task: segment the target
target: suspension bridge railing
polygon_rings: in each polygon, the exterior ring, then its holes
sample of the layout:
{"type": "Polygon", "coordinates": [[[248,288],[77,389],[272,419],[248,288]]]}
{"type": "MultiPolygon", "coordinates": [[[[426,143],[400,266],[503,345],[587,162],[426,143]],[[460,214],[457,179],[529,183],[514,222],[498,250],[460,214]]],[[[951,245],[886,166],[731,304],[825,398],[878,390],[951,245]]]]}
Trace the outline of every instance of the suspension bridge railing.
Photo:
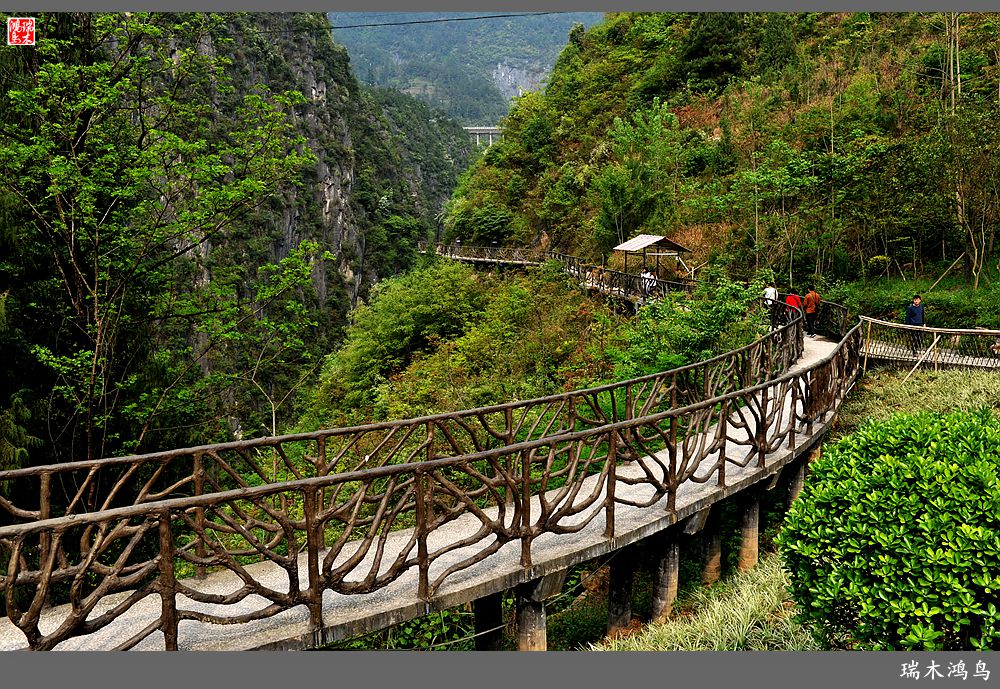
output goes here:
{"type": "MultiPolygon", "coordinates": [[[[615,537],[615,513],[624,507],[675,510],[678,489],[691,481],[727,486],[727,466],[764,465],[766,455],[783,446],[791,448],[813,433],[813,423],[834,411],[856,377],[861,337],[856,325],[822,362],[760,382],[744,380],[741,390],[709,385],[699,401],[650,414],[648,404],[636,408],[634,417],[522,441],[445,457],[434,458],[436,416],[409,431],[428,430],[409,461],[378,466],[366,462],[352,469],[331,472],[330,432],[230,444],[225,448],[245,456],[252,447],[269,449],[294,477],[276,482],[262,470],[255,478],[271,478],[260,486],[232,469],[220,445],[161,454],[159,460],[111,459],[127,473],[164,472],[166,459],[194,458],[202,464],[205,493],[182,496],[175,489],[196,480],[190,470],[171,486],[153,491],[149,482],[133,504],[59,516],[24,514],[30,521],[0,526],[0,587],[9,620],[23,632],[30,648],[50,649],[68,638],[104,629],[134,607],[158,600],[148,624],[120,640],[119,649],[131,648],[153,634],[162,634],[167,650],[176,650],[183,620],[229,625],[267,618],[300,605],[308,608],[312,625],[322,624],[323,593],[358,594],[382,590],[409,572],[417,596],[428,601],[450,580],[507,546],[517,548],[522,567],[532,566],[532,544],[543,535],[579,532],[597,519],[607,539],[615,537]],[[199,568],[228,570],[238,583],[225,594],[203,588],[189,575],[199,568]],[[45,603],[52,592],[60,592],[70,604],[51,611],[45,625],[40,624],[45,603]],[[437,538],[443,526],[463,520],[459,539],[437,538]],[[267,561],[280,575],[258,579],[255,567],[267,561]],[[293,453],[284,446],[301,440],[313,446],[313,453],[293,453]],[[237,484],[234,489],[222,484],[224,474],[237,484]]],[[[50,468],[33,474],[51,489],[54,483],[50,468]]],[[[801,343],[801,319],[790,326],[801,343]]],[[[402,426],[382,423],[383,430],[402,426]]]]}
{"type": "Polygon", "coordinates": [[[555,260],[561,264],[564,271],[580,285],[610,295],[634,301],[662,298],[669,292],[691,292],[695,286],[693,282],[649,278],[636,274],[602,268],[575,256],[558,252],[516,247],[501,247],[467,246],[439,243],[433,246],[426,242],[418,242],[418,251],[425,253],[431,250],[438,255],[458,260],[492,262],[516,265],[539,264],[547,260],[555,260]]]}
{"type": "Polygon", "coordinates": [[[1000,330],[935,328],[900,324],[867,317],[861,317],[863,332],[863,350],[864,366],[870,360],[901,366],[931,366],[935,368],[956,366],[987,369],[1000,368],[1000,330]]]}

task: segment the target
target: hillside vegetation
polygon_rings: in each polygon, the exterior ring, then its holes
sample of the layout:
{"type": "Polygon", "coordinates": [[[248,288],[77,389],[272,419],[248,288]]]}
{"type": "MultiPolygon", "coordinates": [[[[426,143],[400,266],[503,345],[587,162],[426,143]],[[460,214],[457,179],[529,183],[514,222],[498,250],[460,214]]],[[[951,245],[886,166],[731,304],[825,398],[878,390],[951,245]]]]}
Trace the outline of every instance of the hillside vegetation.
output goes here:
{"type": "Polygon", "coordinates": [[[975,287],[995,268],[994,233],[999,211],[998,106],[1000,83],[996,14],[760,13],[616,13],[589,30],[574,28],[544,90],[519,98],[505,122],[505,139],[491,147],[461,183],[450,205],[446,225],[449,237],[472,243],[542,244],[599,259],[619,241],[641,232],[665,234],[695,251],[698,263],[711,259],[743,274],[769,267],[797,288],[807,279],[852,279],[939,271],[964,254],[956,270],[975,287]]]}
{"type": "Polygon", "coordinates": [[[522,91],[535,90],[548,75],[574,24],[593,25],[601,19],[601,13],[543,13],[533,16],[496,17],[497,11],[474,12],[401,12],[397,13],[331,12],[328,16],[333,27],[384,24],[396,25],[334,29],[334,38],[348,49],[355,74],[366,84],[403,91],[445,112],[450,117],[466,125],[493,126],[508,112],[510,98],[522,91]],[[473,20],[469,18],[485,15],[496,18],[473,20]]]}

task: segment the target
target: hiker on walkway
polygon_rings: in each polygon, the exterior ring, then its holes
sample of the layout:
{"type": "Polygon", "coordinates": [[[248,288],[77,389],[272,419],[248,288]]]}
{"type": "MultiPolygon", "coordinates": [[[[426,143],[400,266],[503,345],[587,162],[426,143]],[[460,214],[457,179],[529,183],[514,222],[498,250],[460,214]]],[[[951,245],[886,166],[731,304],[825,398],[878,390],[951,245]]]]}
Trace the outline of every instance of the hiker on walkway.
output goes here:
{"type": "Polygon", "coordinates": [[[796,310],[802,308],[802,300],[790,287],[789,292],[785,300],[786,308],[786,323],[792,321],[797,315],[796,310]]]}
{"type": "Polygon", "coordinates": [[[803,304],[806,318],[806,334],[811,337],[816,337],[816,320],[821,302],[821,296],[815,290],[811,284],[803,300],[803,304]]]}
{"type": "Polygon", "coordinates": [[[770,312],[770,326],[772,330],[776,328],[780,319],[781,311],[778,299],[778,292],[773,278],[764,290],[763,298],[765,308],[770,312]]]}
{"type": "MultiPolygon", "coordinates": [[[[906,307],[905,324],[916,326],[925,326],[926,324],[924,309],[920,294],[915,294],[910,305],[906,307]]],[[[922,331],[912,330],[910,333],[911,352],[915,357],[922,348],[922,331]]]]}

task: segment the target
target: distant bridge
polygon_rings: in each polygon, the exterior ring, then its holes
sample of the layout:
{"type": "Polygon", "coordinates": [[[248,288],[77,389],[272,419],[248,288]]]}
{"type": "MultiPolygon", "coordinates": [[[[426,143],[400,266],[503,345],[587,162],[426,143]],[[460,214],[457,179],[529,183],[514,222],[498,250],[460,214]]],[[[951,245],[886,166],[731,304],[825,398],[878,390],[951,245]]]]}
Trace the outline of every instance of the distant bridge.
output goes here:
{"type": "Polygon", "coordinates": [[[481,137],[484,137],[488,139],[488,146],[491,146],[494,142],[494,138],[499,139],[502,135],[500,127],[494,127],[474,126],[472,127],[463,127],[469,134],[475,137],[477,147],[481,145],[481,137]]]}
{"type": "Polygon", "coordinates": [[[695,286],[694,282],[687,280],[668,280],[644,277],[640,275],[603,268],[590,263],[582,258],[559,252],[538,250],[530,248],[497,246],[487,247],[450,244],[418,242],[418,253],[433,253],[450,259],[474,264],[520,266],[537,265],[553,259],[561,264],[564,272],[572,278],[583,288],[635,305],[653,299],[659,299],[671,292],[690,292],[695,286]]]}

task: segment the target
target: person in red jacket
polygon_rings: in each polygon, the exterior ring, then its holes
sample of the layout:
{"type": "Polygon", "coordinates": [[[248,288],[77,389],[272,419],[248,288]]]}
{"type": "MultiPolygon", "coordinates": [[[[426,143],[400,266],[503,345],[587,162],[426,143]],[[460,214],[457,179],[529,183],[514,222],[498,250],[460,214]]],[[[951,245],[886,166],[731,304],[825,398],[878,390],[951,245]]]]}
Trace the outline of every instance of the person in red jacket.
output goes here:
{"type": "Polygon", "coordinates": [[[816,337],[816,332],[815,327],[818,311],[821,301],[820,295],[814,289],[810,284],[808,291],[803,300],[803,305],[806,318],[806,334],[811,337],[816,337]]]}
{"type": "Polygon", "coordinates": [[[795,318],[796,314],[796,309],[802,309],[802,300],[791,288],[785,300],[786,308],[786,321],[789,322],[795,318]]]}

